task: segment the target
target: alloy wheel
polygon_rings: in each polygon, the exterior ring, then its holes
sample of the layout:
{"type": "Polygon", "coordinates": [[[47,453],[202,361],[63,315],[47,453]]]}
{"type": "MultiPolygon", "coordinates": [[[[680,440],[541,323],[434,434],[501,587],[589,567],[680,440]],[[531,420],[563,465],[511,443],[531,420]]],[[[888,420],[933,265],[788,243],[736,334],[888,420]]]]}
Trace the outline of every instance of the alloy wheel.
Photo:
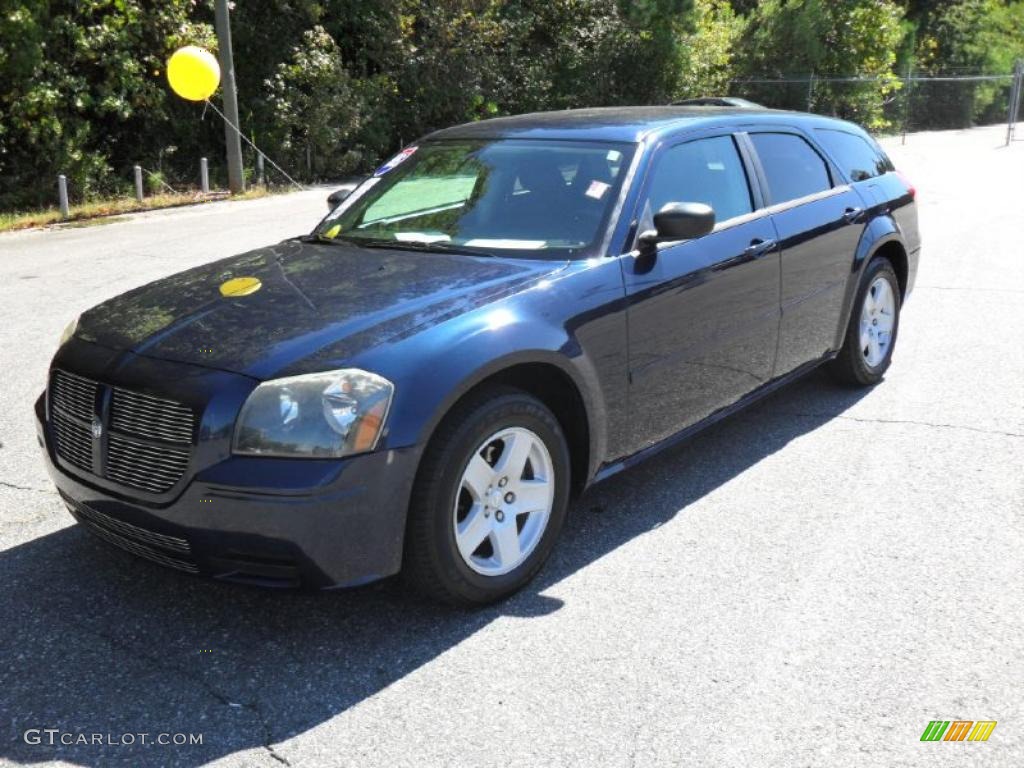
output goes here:
{"type": "Polygon", "coordinates": [[[509,427],[491,435],[474,451],[462,474],[453,512],[455,540],[462,559],[473,571],[486,576],[499,576],[510,572],[524,562],[536,548],[542,538],[550,517],[555,493],[553,462],[545,444],[533,431],[520,427],[509,427]]]}
{"type": "Polygon", "coordinates": [[[885,359],[892,342],[892,334],[895,322],[896,304],[895,296],[890,282],[884,277],[880,276],[873,281],[865,295],[860,318],[859,339],[861,352],[867,365],[874,368],[880,365],[885,359]]]}

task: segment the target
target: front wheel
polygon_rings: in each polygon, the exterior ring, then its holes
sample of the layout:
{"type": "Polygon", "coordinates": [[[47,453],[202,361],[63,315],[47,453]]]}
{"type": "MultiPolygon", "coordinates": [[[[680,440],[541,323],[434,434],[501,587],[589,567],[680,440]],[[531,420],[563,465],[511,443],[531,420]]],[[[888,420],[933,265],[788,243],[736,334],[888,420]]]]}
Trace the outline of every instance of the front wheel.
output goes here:
{"type": "Polygon", "coordinates": [[[898,279],[888,259],[878,258],[868,265],[854,305],[843,346],[829,368],[839,382],[852,386],[871,386],[881,381],[890,364],[898,332],[901,303],[898,279]]]}
{"type": "Polygon", "coordinates": [[[557,419],[540,401],[516,389],[492,389],[472,397],[447,417],[430,443],[418,473],[409,512],[403,571],[406,580],[418,590],[445,602],[464,605],[486,604],[516,591],[534,577],[549,556],[565,517],[569,493],[569,456],[566,441],[557,419]]]}

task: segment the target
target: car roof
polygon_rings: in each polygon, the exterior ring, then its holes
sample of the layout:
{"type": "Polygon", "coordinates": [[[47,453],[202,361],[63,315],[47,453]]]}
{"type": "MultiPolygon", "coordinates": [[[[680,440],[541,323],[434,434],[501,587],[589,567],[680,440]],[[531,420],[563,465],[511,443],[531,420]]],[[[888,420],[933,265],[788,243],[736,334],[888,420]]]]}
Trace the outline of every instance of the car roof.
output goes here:
{"type": "Polygon", "coordinates": [[[763,108],[672,105],[667,106],[605,107],[532,113],[491,119],[456,126],[430,133],[425,140],[479,139],[508,138],[615,141],[636,143],[654,135],[670,133],[680,128],[722,125],[751,125],[759,123],[782,123],[789,124],[838,122],[831,119],[808,114],[763,108]]]}

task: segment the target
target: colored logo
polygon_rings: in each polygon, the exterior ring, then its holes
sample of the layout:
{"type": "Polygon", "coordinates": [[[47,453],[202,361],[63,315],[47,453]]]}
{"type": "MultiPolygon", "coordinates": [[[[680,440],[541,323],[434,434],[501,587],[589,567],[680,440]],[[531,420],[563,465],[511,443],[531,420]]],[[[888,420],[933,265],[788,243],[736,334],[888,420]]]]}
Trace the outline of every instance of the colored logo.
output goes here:
{"type": "Polygon", "coordinates": [[[997,721],[930,721],[921,737],[920,741],[987,741],[997,724],[997,721]]]}
{"type": "Polygon", "coordinates": [[[374,176],[378,177],[383,175],[392,170],[403,162],[409,157],[417,151],[418,147],[415,146],[404,149],[375,171],[374,176]]]}
{"type": "Polygon", "coordinates": [[[221,284],[219,289],[222,296],[227,297],[236,297],[249,295],[258,291],[261,287],[261,282],[258,278],[252,277],[239,277],[228,280],[221,284]]]}

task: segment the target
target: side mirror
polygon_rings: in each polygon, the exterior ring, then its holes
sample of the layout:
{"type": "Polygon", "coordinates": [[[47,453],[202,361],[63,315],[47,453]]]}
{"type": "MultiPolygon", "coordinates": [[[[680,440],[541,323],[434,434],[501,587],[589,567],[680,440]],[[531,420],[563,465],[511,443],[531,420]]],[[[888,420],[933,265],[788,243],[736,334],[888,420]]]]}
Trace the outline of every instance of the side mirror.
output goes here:
{"type": "Polygon", "coordinates": [[[642,232],[638,239],[641,252],[652,253],[659,242],[684,240],[696,238],[711,232],[715,225],[715,213],[711,207],[702,203],[671,202],[663,206],[653,217],[655,229],[642,232]]]}
{"type": "Polygon", "coordinates": [[[343,181],[341,185],[327,197],[328,210],[332,211],[354,191],[365,179],[365,177],[349,177],[343,181]]]}

